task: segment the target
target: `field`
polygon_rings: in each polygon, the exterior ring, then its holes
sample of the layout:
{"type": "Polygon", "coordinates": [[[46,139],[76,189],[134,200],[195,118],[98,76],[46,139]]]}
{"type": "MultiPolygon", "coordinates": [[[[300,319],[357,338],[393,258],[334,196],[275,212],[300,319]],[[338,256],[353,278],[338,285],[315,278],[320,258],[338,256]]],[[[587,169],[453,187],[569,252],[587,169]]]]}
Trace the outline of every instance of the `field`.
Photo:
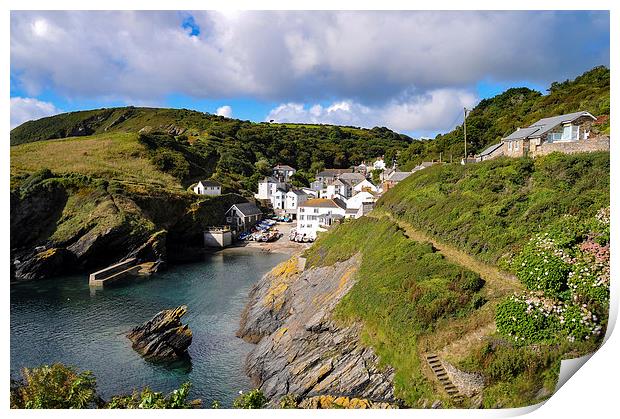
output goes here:
{"type": "Polygon", "coordinates": [[[146,156],[147,149],[137,141],[137,135],[128,133],[116,133],[112,134],[100,134],[87,137],[78,137],[29,143],[11,147],[11,179],[18,178],[46,168],[59,175],[65,174],[76,173],[104,179],[120,181],[127,184],[149,184],[156,187],[181,190],[181,184],[172,176],[157,170],[146,156]]]}

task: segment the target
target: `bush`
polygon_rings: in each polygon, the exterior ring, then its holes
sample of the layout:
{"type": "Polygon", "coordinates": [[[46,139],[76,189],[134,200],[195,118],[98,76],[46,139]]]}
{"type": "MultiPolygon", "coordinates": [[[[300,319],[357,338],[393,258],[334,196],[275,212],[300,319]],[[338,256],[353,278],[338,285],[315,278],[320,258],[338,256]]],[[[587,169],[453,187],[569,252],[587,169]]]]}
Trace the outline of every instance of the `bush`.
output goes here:
{"type": "Polygon", "coordinates": [[[556,295],[567,287],[567,281],[570,267],[566,261],[567,256],[565,252],[557,247],[555,242],[547,233],[536,237],[528,243],[518,257],[516,257],[513,263],[517,276],[528,289],[542,291],[549,295],[556,295]]]}
{"type": "Polygon", "coordinates": [[[191,402],[187,400],[191,386],[191,383],[183,383],[181,387],[166,395],[160,392],[156,392],[147,387],[139,392],[135,392],[131,395],[125,396],[114,396],[106,406],[106,408],[113,409],[177,409],[192,408],[198,401],[191,402]]]}
{"type": "Polygon", "coordinates": [[[249,393],[242,394],[235,399],[233,403],[233,408],[240,409],[260,409],[264,407],[268,401],[261,390],[255,389],[248,392],[249,393]]]}
{"type": "Polygon", "coordinates": [[[24,368],[22,372],[23,380],[14,383],[11,389],[10,400],[11,408],[42,409],[50,409],[89,408],[94,407],[98,399],[96,392],[96,380],[90,371],[86,371],[79,373],[73,368],[57,363],[50,366],[46,365],[35,368],[24,368]]]}

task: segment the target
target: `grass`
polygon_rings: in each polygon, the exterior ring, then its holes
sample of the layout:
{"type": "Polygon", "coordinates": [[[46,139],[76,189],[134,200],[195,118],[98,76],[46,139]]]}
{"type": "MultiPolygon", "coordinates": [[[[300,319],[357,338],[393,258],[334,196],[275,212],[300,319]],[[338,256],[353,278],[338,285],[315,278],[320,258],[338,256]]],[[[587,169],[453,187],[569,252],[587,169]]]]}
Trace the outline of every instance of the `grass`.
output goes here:
{"type": "Polygon", "coordinates": [[[147,149],[137,141],[137,135],[128,133],[114,133],[112,134],[100,134],[87,137],[79,137],[35,142],[11,147],[11,177],[15,178],[35,172],[46,167],[56,174],[78,173],[94,177],[120,181],[129,184],[147,184],[151,186],[176,190],[181,190],[181,186],[175,178],[156,169],[146,156],[147,149]]]}
{"type": "Polygon", "coordinates": [[[571,155],[553,154],[535,159],[514,159],[502,158],[467,166],[455,164],[437,165],[415,173],[386,193],[378,202],[378,208],[391,214],[396,218],[407,222],[420,231],[475,256],[480,260],[495,264],[504,256],[508,256],[518,250],[531,236],[564,214],[592,216],[599,208],[609,206],[609,153],[599,152],[571,155]]]}
{"type": "MultiPolygon", "coordinates": [[[[426,334],[432,333],[441,322],[463,318],[476,309],[475,305],[482,292],[484,282],[473,272],[447,260],[428,243],[420,243],[408,238],[396,224],[387,218],[380,219],[364,217],[344,224],[322,237],[305,254],[308,266],[322,266],[345,260],[359,252],[362,257],[356,283],[336,308],[336,317],[345,322],[361,321],[363,325],[362,342],[373,347],[383,363],[395,367],[395,393],[410,406],[419,406],[424,402],[437,397],[433,382],[425,377],[418,349],[419,339],[426,334]]],[[[446,397],[445,403],[450,403],[446,397]]]]}

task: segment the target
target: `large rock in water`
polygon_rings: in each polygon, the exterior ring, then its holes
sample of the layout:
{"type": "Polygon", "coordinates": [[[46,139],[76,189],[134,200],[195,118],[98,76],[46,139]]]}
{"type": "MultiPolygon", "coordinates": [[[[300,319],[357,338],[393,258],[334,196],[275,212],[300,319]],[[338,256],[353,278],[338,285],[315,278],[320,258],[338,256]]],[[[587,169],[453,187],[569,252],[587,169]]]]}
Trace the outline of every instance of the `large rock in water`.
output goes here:
{"type": "Polygon", "coordinates": [[[184,358],[188,356],[187,349],[190,345],[192,341],[192,333],[188,326],[181,323],[180,319],[187,311],[187,306],[183,305],[173,309],[164,310],[158,313],[150,320],[132,329],[126,336],[133,342],[132,347],[146,359],[154,361],[172,361],[184,358]]]}

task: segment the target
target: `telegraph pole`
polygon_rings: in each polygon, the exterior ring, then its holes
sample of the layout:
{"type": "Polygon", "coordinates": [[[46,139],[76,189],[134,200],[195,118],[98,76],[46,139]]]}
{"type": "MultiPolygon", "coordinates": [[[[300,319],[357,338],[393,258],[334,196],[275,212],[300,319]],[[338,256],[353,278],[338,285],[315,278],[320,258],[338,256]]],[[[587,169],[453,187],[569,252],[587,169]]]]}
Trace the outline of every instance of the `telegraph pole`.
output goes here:
{"type": "Polygon", "coordinates": [[[465,165],[467,162],[467,134],[466,125],[467,111],[468,111],[466,107],[464,107],[464,145],[465,157],[464,155],[465,161],[464,159],[465,165]]]}

